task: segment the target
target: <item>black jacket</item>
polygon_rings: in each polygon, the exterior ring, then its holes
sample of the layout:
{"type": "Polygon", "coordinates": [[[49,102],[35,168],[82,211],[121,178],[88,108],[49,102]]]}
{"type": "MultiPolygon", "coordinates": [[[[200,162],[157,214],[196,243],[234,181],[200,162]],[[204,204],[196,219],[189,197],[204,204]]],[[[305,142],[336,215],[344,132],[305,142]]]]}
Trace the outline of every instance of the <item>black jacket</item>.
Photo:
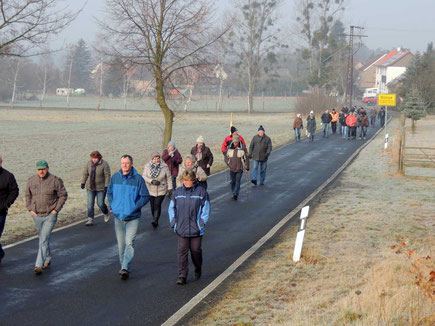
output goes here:
{"type": "Polygon", "coordinates": [[[18,196],[19,190],[17,183],[13,174],[1,167],[0,168],[0,216],[6,216],[9,208],[14,202],[18,196]]]}
{"type": "Polygon", "coordinates": [[[327,124],[331,122],[332,118],[330,114],[325,112],[325,113],[322,114],[321,119],[322,123],[323,123],[327,124]]]}

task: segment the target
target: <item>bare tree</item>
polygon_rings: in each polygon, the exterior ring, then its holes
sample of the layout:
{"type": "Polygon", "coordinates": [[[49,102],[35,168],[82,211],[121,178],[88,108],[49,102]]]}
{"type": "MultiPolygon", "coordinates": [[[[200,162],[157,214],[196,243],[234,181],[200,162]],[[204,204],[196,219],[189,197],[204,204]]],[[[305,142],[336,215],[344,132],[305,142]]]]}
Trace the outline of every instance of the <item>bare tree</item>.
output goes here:
{"type": "Polygon", "coordinates": [[[50,56],[49,51],[45,51],[48,52],[42,56],[40,66],[38,70],[38,81],[42,84],[42,88],[40,98],[40,107],[42,110],[42,106],[47,90],[47,85],[50,80],[52,76],[49,75],[49,71],[51,66],[53,66],[53,63],[50,56]]]}
{"type": "MultiPolygon", "coordinates": [[[[59,9],[57,0],[0,0],[0,56],[20,56],[31,55],[30,51],[38,50],[44,44],[45,44],[51,35],[59,33],[75,19],[80,11],[74,12],[70,12],[67,8],[59,9]]],[[[38,53],[31,53],[34,55],[38,53]]]]}
{"type": "Polygon", "coordinates": [[[146,66],[152,73],[155,80],[156,100],[160,107],[165,119],[165,124],[162,147],[166,147],[172,136],[172,129],[174,113],[169,107],[166,98],[166,87],[171,85],[171,78],[174,73],[187,67],[197,67],[209,64],[206,50],[224,34],[225,29],[219,32],[215,30],[210,11],[212,1],[206,0],[106,0],[106,7],[107,19],[99,21],[104,33],[104,38],[107,44],[105,51],[109,55],[121,58],[130,65],[146,66]]]}
{"type": "Polygon", "coordinates": [[[16,99],[17,84],[20,68],[21,61],[20,58],[18,58],[14,60],[13,63],[15,63],[14,72],[13,83],[12,98],[11,96],[10,107],[12,109],[14,109],[15,97],[16,99]]]}
{"type": "Polygon", "coordinates": [[[70,107],[71,83],[72,70],[74,57],[72,56],[71,56],[69,64],[68,74],[67,89],[67,108],[69,109],[70,107]]]}
{"type": "Polygon", "coordinates": [[[263,63],[269,53],[270,53],[280,45],[278,40],[277,33],[281,31],[274,27],[277,21],[276,12],[282,0],[236,0],[235,5],[240,17],[237,19],[231,34],[232,43],[230,43],[239,57],[240,61],[237,65],[244,71],[245,78],[241,80],[246,82],[245,83],[248,94],[248,112],[253,112],[253,99],[263,63]]]}

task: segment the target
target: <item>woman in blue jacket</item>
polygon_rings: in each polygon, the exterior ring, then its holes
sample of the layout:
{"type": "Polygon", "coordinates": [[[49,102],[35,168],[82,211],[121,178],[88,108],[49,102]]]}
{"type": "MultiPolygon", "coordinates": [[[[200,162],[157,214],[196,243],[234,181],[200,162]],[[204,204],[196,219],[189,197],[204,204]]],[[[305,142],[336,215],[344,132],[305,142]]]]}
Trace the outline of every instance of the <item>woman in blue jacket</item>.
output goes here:
{"type": "Polygon", "coordinates": [[[176,189],[173,193],[169,208],[169,220],[171,226],[178,237],[178,257],[179,275],[176,283],[180,285],[185,285],[188,273],[188,253],[190,249],[193,264],[195,267],[195,278],[199,279],[201,275],[202,261],[202,251],[201,247],[202,239],[210,213],[210,206],[209,197],[207,191],[196,182],[196,174],[192,171],[185,171],[182,176],[183,180],[183,186],[176,189]]]}

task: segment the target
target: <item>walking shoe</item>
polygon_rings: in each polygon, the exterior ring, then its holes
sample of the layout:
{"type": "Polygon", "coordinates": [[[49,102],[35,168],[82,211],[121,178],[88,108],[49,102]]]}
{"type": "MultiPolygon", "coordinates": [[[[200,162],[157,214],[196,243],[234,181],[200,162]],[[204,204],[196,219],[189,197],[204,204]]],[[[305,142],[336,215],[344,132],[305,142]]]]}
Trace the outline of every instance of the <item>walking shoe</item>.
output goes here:
{"type": "Polygon", "coordinates": [[[104,222],[107,223],[108,223],[110,219],[110,215],[108,214],[104,214],[104,222]]]}
{"type": "Polygon", "coordinates": [[[50,261],[45,263],[44,262],[42,269],[48,269],[50,267],[51,263],[50,261]]]}
{"type": "Polygon", "coordinates": [[[120,276],[122,280],[127,280],[129,277],[129,271],[124,269],[122,269],[120,273],[120,276]]]}
{"type": "Polygon", "coordinates": [[[154,229],[156,229],[158,225],[158,222],[154,221],[151,223],[154,229]]]}
{"type": "Polygon", "coordinates": [[[87,226],[92,226],[93,224],[93,218],[88,218],[86,223],[84,224],[87,226]]]}
{"type": "Polygon", "coordinates": [[[176,282],[177,285],[185,285],[186,283],[186,278],[184,277],[179,277],[176,282]]]}
{"type": "Polygon", "coordinates": [[[35,267],[34,271],[36,275],[40,275],[42,272],[42,268],[40,267],[35,267]]]}
{"type": "Polygon", "coordinates": [[[238,199],[238,195],[234,194],[233,193],[232,199],[235,201],[238,199]]]}
{"type": "Polygon", "coordinates": [[[195,269],[195,279],[199,279],[201,276],[201,269],[199,268],[200,269],[195,269]]]}
{"type": "Polygon", "coordinates": [[[251,182],[255,185],[257,185],[257,181],[255,180],[251,180],[251,182]]]}

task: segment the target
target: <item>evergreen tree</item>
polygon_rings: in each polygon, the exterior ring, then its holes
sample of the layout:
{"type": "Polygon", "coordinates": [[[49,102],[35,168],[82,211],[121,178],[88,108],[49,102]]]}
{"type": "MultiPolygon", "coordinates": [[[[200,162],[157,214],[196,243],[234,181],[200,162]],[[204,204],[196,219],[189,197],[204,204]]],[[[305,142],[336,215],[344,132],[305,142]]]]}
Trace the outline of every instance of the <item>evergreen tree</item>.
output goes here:
{"type": "Polygon", "coordinates": [[[422,99],[418,91],[414,87],[408,94],[401,105],[401,109],[404,113],[406,117],[412,119],[412,126],[414,126],[415,122],[426,116],[426,110],[427,106],[422,99]]]}
{"type": "Polygon", "coordinates": [[[86,43],[83,39],[80,39],[77,44],[72,47],[70,52],[67,56],[65,67],[66,67],[64,74],[66,76],[68,76],[68,70],[72,59],[71,80],[70,88],[82,88],[88,91],[90,86],[91,73],[93,66],[92,58],[91,53],[86,43]]]}

